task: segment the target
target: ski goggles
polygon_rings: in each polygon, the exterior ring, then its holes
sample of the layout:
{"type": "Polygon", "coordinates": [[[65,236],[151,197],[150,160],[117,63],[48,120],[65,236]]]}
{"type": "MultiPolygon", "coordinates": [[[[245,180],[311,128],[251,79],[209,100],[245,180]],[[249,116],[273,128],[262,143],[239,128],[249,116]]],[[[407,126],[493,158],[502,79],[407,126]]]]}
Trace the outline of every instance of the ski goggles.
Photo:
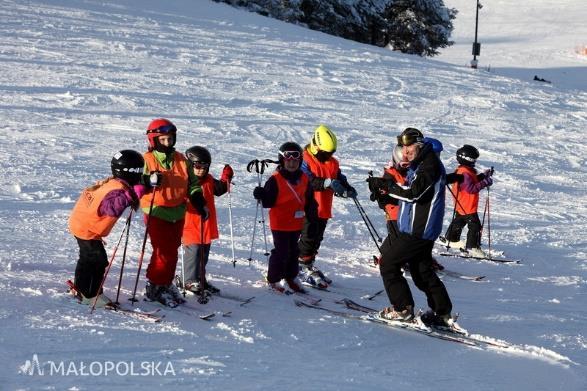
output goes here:
{"type": "Polygon", "coordinates": [[[301,156],[301,153],[298,151],[279,151],[279,154],[286,160],[299,160],[301,156]]]}
{"type": "Polygon", "coordinates": [[[196,161],[192,161],[191,163],[193,167],[193,168],[198,169],[205,169],[209,168],[210,164],[211,163],[196,161]]]}
{"type": "Polygon", "coordinates": [[[158,128],[152,129],[147,130],[147,134],[154,133],[166,134],[171,133],[176,133],[177,131],[176,127],[173,125],[165,125],[158,128]]]}
{"type": "Polygon", "coordinates": [[[409,146],[415,143],[421,143],[423,142],[423,138],[418,135],[407,133],[409,134],[405,134],[397,136],[397,139],[398,145],[403,146],[409,146]]]}

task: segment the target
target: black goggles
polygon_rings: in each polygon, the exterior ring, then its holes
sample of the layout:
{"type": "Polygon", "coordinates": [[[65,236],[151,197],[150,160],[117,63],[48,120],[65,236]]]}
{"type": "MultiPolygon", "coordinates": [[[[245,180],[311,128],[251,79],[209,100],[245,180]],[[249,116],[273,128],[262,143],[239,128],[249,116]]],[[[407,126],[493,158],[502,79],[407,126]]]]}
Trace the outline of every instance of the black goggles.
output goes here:
{"type": "Polygon", "coordinates": [[[197,161],[192,161],[191,163],[194,168],[199,169],[207,169],[210,165],[210,163],[197,161]]]}
{"type": "Polygon", "coordinates": [[[409,146],[415,143],[421,143],[423,142],[423,138],[419,136],[410,134],[406,134],[398,136],[397,135],[397,139],[398,145],[403,146],[409,146]]]}
{"type": "Polygon", "coordinates": [[[151,129],[147,130],[147,134],[154,133],[166,134],[171,133],[176,133],[177,130],[175,126],[173,125],[165,125],[155,129],[151,129]]]}
{"type": "Polygon", "coordinates": [[[279,154],[286,160],[299,160],[301,156],[301,153],[298,151],[279,151],[279,154]]]}

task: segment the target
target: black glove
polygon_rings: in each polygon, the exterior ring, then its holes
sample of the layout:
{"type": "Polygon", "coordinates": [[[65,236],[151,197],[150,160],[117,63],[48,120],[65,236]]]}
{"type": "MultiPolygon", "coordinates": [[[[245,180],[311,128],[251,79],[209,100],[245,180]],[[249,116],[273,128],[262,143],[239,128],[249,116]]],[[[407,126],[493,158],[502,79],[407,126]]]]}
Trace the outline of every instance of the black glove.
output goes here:
{"type": "Polygon", "coordinates": [[[356,198],[357,196],[357,192],[355,188],[349,185],[347,188],[346,193],[346,197],[349,198],[356,198]]]}
{"type": "Polygon", "coordinates": [[[448,184],[451,184],[455,182],[462,183],[464,180],[464,176],[461,174],[453,173],[451,173],[446,175],[446,180],[448,184]]]}
{"type": "Polygon", "coordinates": [[[257,200],[261,201],[264,198],[265,192],[264,188],[260,186],[256,186],[253,192],[253,197],[257,200]]]}
{"type": "Polygon", "coordinates": [[[380,190],[386,190],[387,188],[387,183],[386,179],[378,177],[370,177],[366,179],[368,183],[370,191],[377,194],[380,193],[380,190]]]}

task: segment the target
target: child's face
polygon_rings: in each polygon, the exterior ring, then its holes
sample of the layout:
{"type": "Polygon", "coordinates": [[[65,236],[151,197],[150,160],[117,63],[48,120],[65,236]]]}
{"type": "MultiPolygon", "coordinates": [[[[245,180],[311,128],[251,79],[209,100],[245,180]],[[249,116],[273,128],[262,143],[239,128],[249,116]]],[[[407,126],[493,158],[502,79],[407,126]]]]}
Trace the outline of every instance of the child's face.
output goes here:
{"type": "Polygon", "coordinates": [[[299,168],[300,164],[300,160],[296,159],[284,159],[284,168],[289,172],[294,172],[299,168]]]}
{"type": "Polygon", "coordinates": [[[158,136],[158,140],[160,144],[166,147],[169,147],[173,145],[174,137],[173,135],[169,134],[166,134],[158,136]]]}
{"type": "Polygon", "coordinates": [[[192,162],[193,171],[196,176],[200,178],[205,176],[206,175],[209,168],[209,164],[208,163],[198,162],[192,162]]]}

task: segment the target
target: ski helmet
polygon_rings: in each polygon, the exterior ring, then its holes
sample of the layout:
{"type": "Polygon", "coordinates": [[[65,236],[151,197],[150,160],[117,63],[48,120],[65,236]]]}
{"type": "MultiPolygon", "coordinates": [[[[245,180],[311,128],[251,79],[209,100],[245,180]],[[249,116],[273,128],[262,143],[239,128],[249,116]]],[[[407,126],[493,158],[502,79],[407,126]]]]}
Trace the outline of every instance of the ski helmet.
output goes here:
{"type": "Polygon", "coordinates": [[[473,146],[469,145],[465,145],[456,151],[456,157],[459,164],[469,166],[474,166],[479,155],[479,151],[473,146]]]}
{"type": "Polygon", "coordinates": [[[424,137],[423,142],[431,145],[434,153],[435,152],[439,157],[440,155],[440,154],[443,150],[443,144],[437,139],[428,137],[424,137]]]}
{"type": "Polygon", "coordinates": [[[194,146],[186,150],[185,154],[188,160],[192,165],[193,167],[198,168],[204,168],[208,170],[211,163],[211,155],[209,151],[205,147],[199,146],[194,146]]]}
{"type": "Polygon", "coordinates": [[[303,151],[302,147],[298,144],[294,142],[286,142],[279,147],[278,159],[280,167],[284,165],[284,160],[295,160],[302,161],[302,155],[303,151]]]}
{"type": "Polygon", "coordinates": [[[313,137],[310,144],[310,152],[315,155],[320,151],[332,154],[336,151],[337,147],[337,139],[335,135],[326,125],[320,125],[315,129],[313,137]]]}
{"type": "Polygon", "coordinates": [[[162,135],[167,134],[171,134],[174,138],[171,147],[175,146],[175,137],[177,130],[176,126],[172,122],[167,119],[163,118],[157,118],[150,122],[147,128],[147,134],[149,145],[150,150],[154,149],[158,146],[158,142],[157,138],[162,135]]]}
{"type": "Polygon", "coordinates": [[[113,176],[125,180],[128,184],[133,185],[138,184],[143,173],[144,165],[144,160],[141,154],[133,150],[123,150],[116,153],[111,160],[111,168],[113,176]]]}
{"type": "Polygon", "coordinates": [[[392,155],[392,162],[393,166],[397,168],[401,166],[398,165],[403,161],[403,155],[402,148],[400,145],[396,145],[393,150],[392,155]]]}
{"type": "Polygon", "coordinates": [[[415,143],[418,144],[422,144],[424,140],[423,135],[421,131],[415,128],[408,127],[397,137],[398,145],[403,146],[409,146],[415,143]]]}

